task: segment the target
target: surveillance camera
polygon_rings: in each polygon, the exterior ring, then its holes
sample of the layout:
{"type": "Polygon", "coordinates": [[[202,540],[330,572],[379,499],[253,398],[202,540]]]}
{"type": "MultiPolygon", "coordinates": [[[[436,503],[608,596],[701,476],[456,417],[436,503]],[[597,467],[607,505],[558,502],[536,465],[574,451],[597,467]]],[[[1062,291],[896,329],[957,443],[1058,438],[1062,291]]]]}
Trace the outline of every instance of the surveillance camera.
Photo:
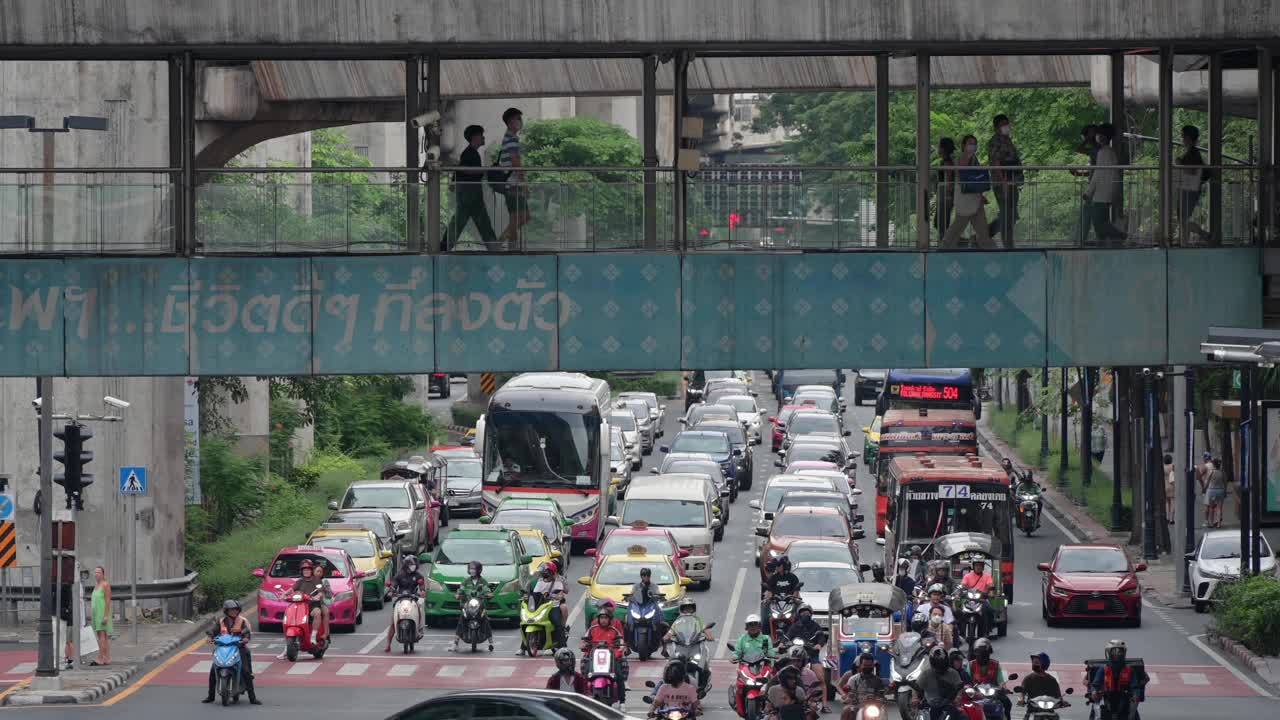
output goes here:
{"type": "Polygon", "coordinates": [[[104,396],[103,401],[107,404],[118,409],[125,409],[130,407],[130,403],[126,401],[110,396],[104,396]]]}
{"type": "Polygon", "coordinates": [[[426,160],[432,162],[440,160],[441,152],[440,147],[436,145],[432,145],[427,148],[425,152],[426,160]]]}
{"type": "Polygon", "coordinates": [[[441,114],[437,111],[432,110],[415,116],[410,121],[412,126],[416,128],[420,128],[438,123],[441,118],[441,114]]]}

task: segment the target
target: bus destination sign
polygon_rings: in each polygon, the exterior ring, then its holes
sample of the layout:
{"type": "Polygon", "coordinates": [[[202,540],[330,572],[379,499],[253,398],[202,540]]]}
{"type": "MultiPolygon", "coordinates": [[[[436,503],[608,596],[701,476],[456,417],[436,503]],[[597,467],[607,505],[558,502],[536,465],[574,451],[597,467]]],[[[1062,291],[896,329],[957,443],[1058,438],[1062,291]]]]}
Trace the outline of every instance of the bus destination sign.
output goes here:
{"type": "Polygon", "coordinates": [[[958,385],[944,384],[922,384],[902,383],[891,385],[890,394],[908,400],[936,401],[949,402],[957,402],[961,400],[961,389],[958,385]]]}

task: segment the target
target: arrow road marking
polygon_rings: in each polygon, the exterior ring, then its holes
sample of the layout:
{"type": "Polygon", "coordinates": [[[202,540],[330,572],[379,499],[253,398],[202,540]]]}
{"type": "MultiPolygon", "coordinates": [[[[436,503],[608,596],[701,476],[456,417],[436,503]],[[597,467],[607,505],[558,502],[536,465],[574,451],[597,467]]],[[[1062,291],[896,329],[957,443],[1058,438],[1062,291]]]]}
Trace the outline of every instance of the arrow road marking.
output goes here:
{"type": "Polygon", "coordinates": [[[1028,631],[1024,630],[1017,633],[1028,640],[1033,640],[1045,642],[1055,642],[1063,640],[1063,638],[1057,637],[1043,637],[1037,638],[1033,631],[1028,631]]]}

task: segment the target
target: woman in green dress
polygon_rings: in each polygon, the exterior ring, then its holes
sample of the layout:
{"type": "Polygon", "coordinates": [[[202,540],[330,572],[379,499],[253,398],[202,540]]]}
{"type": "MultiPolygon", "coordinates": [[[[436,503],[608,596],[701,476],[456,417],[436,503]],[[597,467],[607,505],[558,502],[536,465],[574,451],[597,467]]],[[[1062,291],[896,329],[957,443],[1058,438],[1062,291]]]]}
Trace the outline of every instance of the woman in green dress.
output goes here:
{"type": "Polygon", "coordinates": [[[91,665],[101,666],[110,664],[110,634],[114,631],[111,610],[111,584],[107,581],[104,567],[98,565],[95,569],[95,586],[91,596],[92,627],[96,634],[99,648],[98,657],[91,665]]]}

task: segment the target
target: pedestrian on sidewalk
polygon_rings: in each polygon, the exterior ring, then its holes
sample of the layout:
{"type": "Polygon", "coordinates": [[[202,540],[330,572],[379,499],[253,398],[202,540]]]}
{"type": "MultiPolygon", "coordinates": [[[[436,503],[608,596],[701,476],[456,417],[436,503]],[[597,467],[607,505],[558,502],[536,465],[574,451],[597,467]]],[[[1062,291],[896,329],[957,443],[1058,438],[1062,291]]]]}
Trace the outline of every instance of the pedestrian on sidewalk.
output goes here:
{"type": "Polygon", "coordinates": [[[1169,524],[1173,524],[1175,519],[1175,471],[1172,454],[1163,454],[1164,489],[1164,493],[1166,520],[1169,524]]]}
{"type": "Polygon", "coordinates": [[[1108,437],[1101,424],[1095,419],[1091,432],[1091,453],[1094,460],[1099,463],[1103,461],[1107,448],[1108,437]]]}
{"type": "Polygon", "coordinates": [[[1220,527],[1222,520],[1222,508],[1226,494],[1226,477],[1221,468],[1221,459],[1215,457],[1212,462],[1213,468],[1208,477],[1206,484],[1206,501],[1208,506],[1206,510],[1206,526],[1212,528],[1220,527]]]}
{"type": "Polygon", "coordinates": [[[95,586],[91,596],[91,621],[93,629],[96,634],[99,648],[98,658],[89,664],[93,666],[103,666],[110,665],[110,634],[114,632],[111,604],[112,599],[110,582],[106,579],[105,567],[97,566],[94,571],[95,579],[95,586]]]}

